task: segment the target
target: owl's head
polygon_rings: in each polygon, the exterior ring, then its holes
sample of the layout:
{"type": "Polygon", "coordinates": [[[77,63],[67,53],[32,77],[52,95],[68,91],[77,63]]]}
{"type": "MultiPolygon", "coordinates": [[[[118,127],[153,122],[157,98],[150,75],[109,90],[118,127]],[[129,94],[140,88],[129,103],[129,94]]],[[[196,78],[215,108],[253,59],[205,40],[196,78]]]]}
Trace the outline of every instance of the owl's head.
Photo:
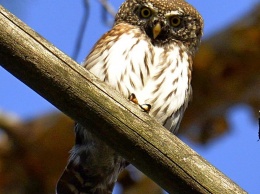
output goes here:
{"type": "Polygon", "coordinates": [[[126,0],[122,5],[119,10],[117,14],[115,24],[125,22],[138,27],[147,34],[151,41],[155,45],[162,46],[173,42],[177,42],[182,43],[189,48],[189,49],[193,54],[199,45],[202,34],[203,26],[203,20],[202,18],[195,8],[183,0],[126,0]]]}

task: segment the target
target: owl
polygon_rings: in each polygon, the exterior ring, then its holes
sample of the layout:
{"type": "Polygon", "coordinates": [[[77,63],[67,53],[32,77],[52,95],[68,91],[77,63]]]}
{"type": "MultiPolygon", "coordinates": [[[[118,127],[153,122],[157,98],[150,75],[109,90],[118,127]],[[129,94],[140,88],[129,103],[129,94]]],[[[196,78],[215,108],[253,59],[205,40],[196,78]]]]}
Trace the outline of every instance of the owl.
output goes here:
{"type": "MultiPolygon", "coordinates": [[[[101,37],[85,60],[84,67],[96,76],[119,92],[132,103],[140,107],[140,111],[145,111],[172,132],[176,134],[185,110],[192,95],[191,82],[192,59],[199,46],[202,35],[203,24],[203,20],[199,13],[193,7],[183,0],[126,0],[121,6],[116,16],[113,28],[101,37]]],[[[56,190],[58,194],[76,194],[82,193],[107,194],[112,193],[113,188],[119,174],[128,164],[128,162],[102,141],[94,136],[80,124],[76,124],[75,128],[76,138],[75,146],[73,147],[69,161],[57,185],[56,190]]]]}

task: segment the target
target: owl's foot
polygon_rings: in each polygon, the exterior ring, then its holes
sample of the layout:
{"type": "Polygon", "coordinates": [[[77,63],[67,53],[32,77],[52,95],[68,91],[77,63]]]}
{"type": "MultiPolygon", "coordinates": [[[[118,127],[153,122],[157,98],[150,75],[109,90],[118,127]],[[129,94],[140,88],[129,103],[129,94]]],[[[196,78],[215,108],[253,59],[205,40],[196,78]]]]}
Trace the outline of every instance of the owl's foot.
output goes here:
{"type": "Polygon", "coordinates": [[[129,100],[136,104],[138,104],[138,101],[134,93],[133,93],[129,96],[129,100]]]}
{"type": "Polygon", "coordinates": [[[139,105],[142,110],[147,113],[149,113],[149,112],[151,109],[151,105],[149,104],[141,104],[143,105],[139,105]]]}
{"type": "Polygon", "coordinates": [[[129,100],[135,104],[139,105],[139,106],[144,112],[149,113],[150,109],[151,109],[151,105],[149,104],[143,104],[141,105],[139,104],[137,99],[134,93],[133,93],[129,96],[129,100]]]}

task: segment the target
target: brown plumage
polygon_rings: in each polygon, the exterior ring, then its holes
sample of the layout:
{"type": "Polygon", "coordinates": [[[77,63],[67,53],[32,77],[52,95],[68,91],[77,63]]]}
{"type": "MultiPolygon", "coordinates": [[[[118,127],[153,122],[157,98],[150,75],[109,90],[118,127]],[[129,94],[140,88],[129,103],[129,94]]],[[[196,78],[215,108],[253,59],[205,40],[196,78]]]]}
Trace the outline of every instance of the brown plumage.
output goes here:
{"type": "MultiPolygon", "coordinates": [[[[190,5],[184,1],[180,0],[126,0],[122,5],[117,13],[115,23],[112,29],[101,37],[92,50],[84,62],[84,67],[102,80],[110,85],[131,101],[140,106],[140,110],[148,112],[163,125],[174,133],[176,133],[179,127],[181,119],[191,97],[191,81],[192,59],[199,45],[202,34],[203,21],[199,13],[190,5]]],[[[94,137],[79,124],[75,126],[76,138],[76,144],[71,153],[71,157],[69,163],[59,181],[57,187],[57,193],[87,193],[104,194],[111,193],[114,185],[117,179],[118,175],[128,163],[113,150],[100,140],[94,137]]]]}

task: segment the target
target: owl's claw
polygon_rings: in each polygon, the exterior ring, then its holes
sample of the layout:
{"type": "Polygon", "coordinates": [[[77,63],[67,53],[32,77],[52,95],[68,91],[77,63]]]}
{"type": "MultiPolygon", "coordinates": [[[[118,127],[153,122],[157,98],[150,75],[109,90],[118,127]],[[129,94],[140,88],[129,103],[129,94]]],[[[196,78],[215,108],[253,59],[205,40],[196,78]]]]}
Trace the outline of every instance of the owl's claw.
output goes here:
{"type": "Polygon", "coordinates": [[[138,101],[134,93],[133,93],[129,96],[129,100],[136,104],[138,104],[138,101]]]}
{"type": "Polygon", "coordinates": [[[149,112],[151,109],[151,105],[149,104],[142,104],[144,105],[139,105],[142,110],[147,113],[149,113],[149,112]]]}
{"type": "Polygon", "coordinates": [[[139,106],[144,112],[149,113],[150,109],[151,109],[151,105],[149,104],[143,104],[141,105],[139,104],[137,99],[134,93],[133,93],[129,96],[129,100],[135,104],[139,105],[139,106]]]}

